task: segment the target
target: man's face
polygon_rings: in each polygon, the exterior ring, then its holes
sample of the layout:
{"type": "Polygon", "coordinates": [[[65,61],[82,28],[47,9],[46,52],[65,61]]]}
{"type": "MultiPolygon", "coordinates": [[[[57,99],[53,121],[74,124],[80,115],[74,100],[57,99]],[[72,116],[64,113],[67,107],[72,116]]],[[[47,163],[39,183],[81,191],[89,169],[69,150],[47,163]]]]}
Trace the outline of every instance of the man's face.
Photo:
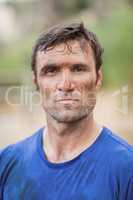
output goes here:
{"type": "Polygon", "coordinates": [[[40,92],[42,96],[42,101],[43,107],[47,115],[49,115],[53,118],[59,122],[65,122],[63,123],[73,122],[81,119],[87,116],[92,114],[96,101],[96,89],[101,81],[101,76],[99,70],[99,75],[96,74],[95,62],[92,50],[90,46],[86,43],[86,50],[84,51],[82,50],[78,41],[72,41],[68,43],[71,48],[71,52],[64,43],[58,45],[52,49],[45,52],[38,51],[36,61],[36,68],[37,72],[36,79],[36,84],[38,85],[40,92]]]}

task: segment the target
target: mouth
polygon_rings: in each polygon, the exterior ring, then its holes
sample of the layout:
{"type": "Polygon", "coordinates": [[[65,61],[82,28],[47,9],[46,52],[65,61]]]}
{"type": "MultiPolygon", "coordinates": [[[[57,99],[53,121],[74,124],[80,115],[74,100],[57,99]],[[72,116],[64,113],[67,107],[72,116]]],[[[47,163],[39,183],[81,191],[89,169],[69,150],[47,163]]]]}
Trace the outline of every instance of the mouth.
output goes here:
{"type": "Polygon", "coordinates": [[[78,101],[78,99],[68,98],[64,98],[56,100],[56,102],[65,102],[74,101],[78,101]]]}

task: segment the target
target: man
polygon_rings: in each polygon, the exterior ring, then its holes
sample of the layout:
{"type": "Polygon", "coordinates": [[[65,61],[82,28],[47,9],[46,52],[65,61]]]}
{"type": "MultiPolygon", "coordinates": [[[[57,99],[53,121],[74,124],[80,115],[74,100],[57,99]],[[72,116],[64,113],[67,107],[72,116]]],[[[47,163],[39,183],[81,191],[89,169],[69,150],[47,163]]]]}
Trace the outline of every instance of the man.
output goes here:
{"type": "Polygon", "coordinates": [[[100,125],[94,120],[93,113],[96,101],[96,94],[102,82],[102,48],[95,35],[86,29],[83,24],[75,23],[64,26],[56,26],[41,35],[37,41],[33,50],[32,63],[33,80],[42,97],[42,105],[46,113],[47,124],[45,128],[42,128],[30,137],[16,144],[10,145],[0,152],[0,199],[8,200],[103,200],[133,200],[133,148],[122,139],[117,136],[109,129],[100,125]]]}

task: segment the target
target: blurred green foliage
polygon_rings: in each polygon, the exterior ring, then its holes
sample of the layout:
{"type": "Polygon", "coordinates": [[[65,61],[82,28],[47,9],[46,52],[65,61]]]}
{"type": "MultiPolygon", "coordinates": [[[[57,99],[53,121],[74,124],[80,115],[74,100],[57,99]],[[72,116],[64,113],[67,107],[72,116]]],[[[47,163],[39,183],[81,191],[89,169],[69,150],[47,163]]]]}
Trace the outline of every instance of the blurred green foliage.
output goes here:
{"type": "Polygon", "coordinates": [[[57,11],[61,14],[59,15],[66,16],[70,16],[74,14],[78,13],[78,12],[83,10],[90,6],[91,3],[89,2],[92,0],[73,0],[69,1],[69,0],[68,1],[60,0],[56,0],[56,5],[57,11]]]}
{"type": "Polygon", "coordinates": [[[133,36],[132,38],[133,30],[133,8],[126,5],[121,4],[121,5],[118,10],[113,10],[110,16],[106,18],[105,19],[102,23],[100,23],[94,28],[94,32],[99,36],[100,42],[101,40],[104,48],[104,62],[103,67],[105,76],[104,81],[104,85],[113,87],[113,86],[121,84],[127,84],[131,82],[133,82],[133,62],[132,58],[133,54],[133,36]]]}
{"type": "MultiPolygon", "coordinates": [[[[96,25],[91,28],[98,36],[103,45],[104,49],[104,62],[103,66],[104,70],[104,86],[110,86],[112,87],[121,84],[126,84],[131,81],[133,83],[133,62],[132,58],[133,52],[133,36],[132,38],[133,30],[133,7],[124,3],[120,5],[118,10],[118,6],[112,10],[108,15],[104,16],[102,20],[97,21],[96,25]]],[[[31,35],[21,39],[14,42],[10,42],[6,48],[0,49],[0,83],[8,81],[9,80],[5,80],[5,77],[10,77],[9,82],[14,82],[14,81],[18,82],[21,76],[21,72],[26,69],[30,69],[30,59],[32,47],[34,43],[36,37],[34,33],[31,35]],[[3,76],[4,73],[6,76],[3,76]]],[[[80,9],[84,8],[89,1],[85,0],[84,1],[78,0],[80,9]]],[[[69,1],[64,1],[66,5],[69,1]]]]}
{"type": "Polygon", "coordinates": [[[33,33],[33,35],[27,38],[22,38],[24,39],[13,42],[8,43],[8,46],[5,47],[1,53],[0,58],[0,84],[21,84],[22,79],[22,75],[27,69],[30,70],[30,63],[32,48],[35,39],[35,35],[33,33]]]}

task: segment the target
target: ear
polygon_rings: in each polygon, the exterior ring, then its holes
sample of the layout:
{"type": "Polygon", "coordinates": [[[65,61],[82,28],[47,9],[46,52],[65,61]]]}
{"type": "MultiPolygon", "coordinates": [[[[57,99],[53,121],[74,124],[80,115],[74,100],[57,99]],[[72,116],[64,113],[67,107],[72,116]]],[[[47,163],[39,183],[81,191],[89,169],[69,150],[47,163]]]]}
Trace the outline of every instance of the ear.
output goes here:
{"type": "Polygon", "coordinates": [[[103,79],[103,75],[102,68],[101,66],[97,73],[96,86],[96,90],[99,90],[101,87],[103,79]]]}
{"type": "Polygon", "coordinates": [[[34,71],[32,71],[32,83],[35,84],[36,84],[36,76],[34,71]]]}
{"type": "Polygon", "coordinates": [[[33,84],[35,84],[37,90],[39,90],[38,81],[37,82],[37,77],[34,71],[32,71],[32,80],[33,84]]]}

